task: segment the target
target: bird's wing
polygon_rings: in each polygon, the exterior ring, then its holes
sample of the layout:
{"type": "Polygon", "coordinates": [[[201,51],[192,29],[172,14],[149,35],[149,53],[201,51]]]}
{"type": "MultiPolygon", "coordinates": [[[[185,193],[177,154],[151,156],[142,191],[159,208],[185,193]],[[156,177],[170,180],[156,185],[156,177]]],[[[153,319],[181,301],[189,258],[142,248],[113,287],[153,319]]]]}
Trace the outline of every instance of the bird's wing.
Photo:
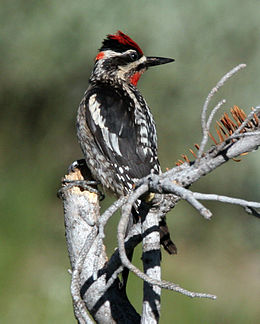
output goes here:
{"type": "Polygon", "coordinates": [[[139,179],[153,172],[158,174],[160,169],[157,157],[157,147],[154,138],[148,128],[147,124],[143,122],[138,124],[135,117],[133,101],[127,96],[125,96],[117,90],[108,86],[104,88],[96,86],[88,91],[85,98],[86,120],[88,126],[98,146],[102,153],[113,165],[118,172],[131,179],[139,179]]]}

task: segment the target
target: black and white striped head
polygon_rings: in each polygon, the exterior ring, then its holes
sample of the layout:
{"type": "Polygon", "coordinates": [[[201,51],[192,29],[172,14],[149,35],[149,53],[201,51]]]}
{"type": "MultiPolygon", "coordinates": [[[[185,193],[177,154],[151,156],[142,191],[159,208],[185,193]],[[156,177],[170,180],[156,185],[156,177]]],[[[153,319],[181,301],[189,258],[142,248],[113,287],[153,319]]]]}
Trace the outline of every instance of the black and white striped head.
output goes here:
{"type": "Polygon", "coordinates": [[[114,35],[108,35],[106,39],[104,40],[95,60],[95,65],[90,80],[109,80],[117,82],[127,82],[136,86],[141,75],[146,71],[148,67],[173,62],[174,60],[170,58],[154,57],[146,57],[141,49],[136,42],[135,42],[128,36],[120,31],[119,31],[114,35]]]}

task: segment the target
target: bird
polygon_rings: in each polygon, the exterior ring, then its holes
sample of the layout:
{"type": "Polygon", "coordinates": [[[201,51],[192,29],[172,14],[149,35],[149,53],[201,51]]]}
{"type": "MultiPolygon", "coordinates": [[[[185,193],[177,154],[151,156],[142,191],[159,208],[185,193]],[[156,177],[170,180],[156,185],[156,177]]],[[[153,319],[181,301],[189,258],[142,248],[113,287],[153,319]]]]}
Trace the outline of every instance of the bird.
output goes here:
{"type": "MultiPolygon", "coordinates": [[[[144,98],[138,89],[137,84],[142,74],[150,67],[173,62],[174,59],[161,57],[145,56],[142,50],[136,42],[121,30],[116,33],[107,35],[96,55],[93,69],[89,79],[89,85],[78,108],[77,119],[77,135],[87,166],[91,172],[93,178],[117,197],[126,195],[133,190],[138,180],[151,174],[158,174],[162,172],[158,158],[157,147],[157,135],[155,123],[149,107],[144,98]]],[[[159,223],[161,243],[168,254],[177,254],[177,249],[171,239],[164,216],[159,223]]],[[[138,222],[138,205],[133,215],[133,222],[138,222]]]]}

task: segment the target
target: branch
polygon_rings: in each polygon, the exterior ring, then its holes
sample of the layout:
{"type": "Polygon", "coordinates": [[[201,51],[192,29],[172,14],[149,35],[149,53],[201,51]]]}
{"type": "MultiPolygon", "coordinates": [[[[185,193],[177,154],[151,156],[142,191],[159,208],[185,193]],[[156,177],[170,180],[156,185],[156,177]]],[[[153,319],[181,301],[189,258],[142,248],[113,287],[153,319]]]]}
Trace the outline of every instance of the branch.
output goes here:
{"type": "Polygon", "coordinates": [[[204,152],[208,139],[208,132],[213,119],[216,113],[225,102],[225,100],[220,101],[213,109],[207,118],[208,106],[213,96],[226,81],[246,65],[242,64],[233,69],[224,76],[210,92],[204,104],[201,119],[203,135],[197,158],[194,162],[185,163],[160,175],[150,175],[140,180],[136,185],[136,189],[127,196],[119,199],[100,216],[99,211],[99,203],[97,194],[88,192],[88,187],[84,185],[84,180],[89,179],[78,170],[69,174],[65,179],[79,181],[74,183],[64,182],[60,194],[63,201],[67,242],[72,270],[71,291],[75,315],[79,323],[93,323],[89,314],[99,323],[140,323],[158,323],[160,312],[160,298],[161,288],[169,289],[191,297],[207,298],[216,299],[214,295],[189,291],[174,283],[161,280],[160,261],[160,239],[158,231],[159,220],[182,199],[188,201],[205,219],[210,219],[212,214],[199,200],[212,200],[235,204],[244,207],[247,212],[259,218],[260,213],[254,208],[260,208],[260,203],[234,198],[212,194],[205,194],[194,192],[188,189],[193,183],[228,161],[242,154],[256,150],[260,145],[260,127],[259,122],[251,124],[251,118],[259,114],[260,108],[258,107],[251,113],[231,135],[215,146],[204,152]],[[122,272],[123,266],[129,269],[144,281],[143,311],[141,317],[135,310],[126,296],[124,289],[120,289],[121,285],[118,275],[122,272]],[[108,260],[103,242],[105,235],[104,230],[107,223],[114,213],[122,206],[122,215],[118,225],[118,248],[108,260]],[[154,199],[151,201],[146,215],[139,224],[134,224],[126,238],[126,231],[133,206],[142,195],[149,192],[155,194],[154,199]],[[144,273],[136,267],[127,259],[127,253],[135,248],[143,240],[143,253],[142,257],[144,273]]]}
{"type": "Polygon", "coordinates": [[[95,255],[94,268],[94,272],[93,277],[95,281],[97,278],[97,273],[98,267],[99,257],[101,254],[102,249],[103,245],[103,241],[105,237],[104,228],[108,221],[119,208],[126,202],[128,197],[127,196],[123,196],[115,202],[101,215],[97,221],[98,231],[99,232],[98,239],[98,244],[97,249],[95,255]]]}
{"type": "Polygon", "coordinates": [[[173,183],[177,183],[184,187],[188,187],[189,186],[218,167],[225,163],[231,159],[235,158],[245,153],[257,150],[260,145],[260,135],[258,131],[257,133],[251,136],[247,136],[239,138],[235,141],[229,143],[229,139],[227,139],[222,143],[218,145],[214,146],[205,153],[204,152],[203,157],[190,164],[185,163],[166,172],[162,175],[161,180],[169,180],[173,183]]]}
{"type": "MultiPolygon", "coordinates": [[[[60,192],[60,196],[63,201],[65,222],[66,236],[69,254],[72,270],[71,291],[75,315],[79,323],[93,323],[87,311],[88,310],[97,323],[129,323],[129,320],[136,324],[140,321],[140,317],[135,310],[123,292],[119,289],[120,283],[117,275],[121,270],[121,264],[120,259],[116,260],[115,256],[109,261],[109,267],[107,267],[107,257],[103,244],[98,260],[97,270],[95,267],[96,252],[99,245],[98,234],[97,220],[99,216],[99,203],[97,194],[90,193],[86,190],[82,190],[77,186],[69,186],[65,182],[60,192]],[[98,271],[96,280],[93,278],[96,271],[98,271]]],[[[66,178],[68,180],[84,180],[79,169],[75,172],[71,172],[66,178]]],[[[138,244],[136,237],[131,244],[138,244]]],[[[109,209],[116,210],[115,205],[109,209]]]]}
{"type": "MultiPolygon", "coordinates": [[[[122,216],[118,228],[118,241],[120,254],[123,264],[141,278],[151,284],[166,288],[161,280],[153,280],[130,263],[124,250],[123,237],[124,239],[126,225],[130,216],[131,209],[136,199],[149,190],[158,193],[172,193],[173,207],[180,199],[184,199],[200,212],[201,215],[208,219],[212,216],[211,212],[198,201],[200,199],[217,199],[224,202],[242,205],[254,215],[259,214],[253,208],[258,208],[259,204],[255,202],[249,202],[244,200],[214,195],[205,195],[197,193],[193,193],[183,187],[188,187],[202,176],[207,174],[230,159],[250,151],[255,150],[260,146],[260,135],[259,131],[254,131],[250,133],[250,140],[248,136],[242,136],[239,134],[248,123],[251,117],[259,111],[257,109],[252,112],[234,133],[233,136],[228,137],[224,142],[212,148],[206,153],[204,153],[204,148],[207,143],[209,128],[215,114],[225,101],[225,100],[220,101],[212,111],[206,122],[206,114],[209,102],[212,97],[224,83],[234,74],[246,65],[239,65],[224,76],[212,90],[207,98],[203,108],[202,117],[203,137],[198,156],[194,164],[190,165],[186,163],[159,176],[151,175],[143,179],[139,182],[140,187],[129,198],[128,203],[124,206],[122,216]],[[237,141],[231,141],[236,137],[237,141]]],[[[168,288],[175,284],[169,283],[168,288]]],[[[154,239],[153,244],[159,241],[154,239]]],[[[259,128],[259,123],[256,127],[259,128]]]]}
{"type": "MultiPolygon", "coordinates": [[[[124,266],[125,266],[141,279],[152,285],[155,285],[161,288],[172,290],[193,298],[194,297],[205,298],[216,299],[216,296],[209,294],[192,292],[182,288],[178,285],[167,281],[154,279],[145,274],[136,267],[128,260],[125,249],[124,243],[124,239],[127,226],[133,205],[138,198],[149,190],[148,182],[152,180],[147,177],[144,184],[137,188],[129,197],[127,203],[123,206],[122,211],[122,215],[120,221],[119,221],[117,237],[118,237],[118,246],[121,260],[124,266]]],[[[156,182],[157,177],[159,178],[160,176],[154,176],[156,182]]]]}
{"type": "Polygon", "coordinates": [[[260,208],[260,203],[256,202],[249,201],[241,199],[224,196],[219,195],[215,194],[204,194],[196,192],[193,192],[192,195],[193,195],[195,199],[201,200],[205,200],[216,201],[227,203],[241,206],[245,208],[247,207],[254,208],[260,208]]]}
{"type": "MultiPolygon", "coordinates": [[[[240,132],[246,127],[248,123],[255,114],[257,115],[260,111],[260,107],[257,107],[251,111],[246,118],[242,123],[228,139],[231,140],[235,138],[237,138],[241,135],[240,132]]],[[[250,133],[243,133],[244,135],[247,134],[255,135],[259,135],[260,133],[258,132],[254,132],[250,133]]]]}
{"type": "Polygon", "coordinates": [[[201,124],[203,135],[198,153],[198,161],[201,157],[203,153],[208,140],[208,136],[210,125],[212,121],[215,114],[219,109],[226,101],[225,99],[219,102],[215,108],[212,111],[210,115],[208,121],[206,117],[208,108],[210,102],[213,97],[224,84],[227,80],[228,80],[235,74],[242,69],[246,67],[246,64],[240,64],[231,70],[226,74],[222,77],[215,87],[214,86],[208,95],[203,106],[201,117],[201,124]]]}
{"type": "MultiPolygon", "coordinates": [[[[159,281],[161,280],[161,269],[160,265],[161,259],[160,240],[159,225],[159,219],[158,214],[156,209],[151,209],[146,216],[142,221],[142,230],[143,242],[142,240],[143,250],[142,257],[144,273],[150,278],[155,279],[159,281]]],[[[160,287],[156,286],[152,286],[146,281],[144,281],[143,285],[143,302],[142,317],[145,321],[147,323],[155,324],[159,322],[160,312],[160,299],[161,291],[160,287]]]]}

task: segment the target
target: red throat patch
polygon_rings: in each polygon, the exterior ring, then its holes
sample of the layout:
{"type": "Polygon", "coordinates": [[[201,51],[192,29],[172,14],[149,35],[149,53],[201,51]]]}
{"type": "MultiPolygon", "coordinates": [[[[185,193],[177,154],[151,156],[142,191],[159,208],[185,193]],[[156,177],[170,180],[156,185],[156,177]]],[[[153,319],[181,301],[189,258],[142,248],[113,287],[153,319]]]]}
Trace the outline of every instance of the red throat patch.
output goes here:
{"type": "Polygon", "coordinates": [[[133,74],[130,79],[131,85],[132,83],[135,87],[136,86],[142,74],[143,73],[137,72],[133,74]]]}

